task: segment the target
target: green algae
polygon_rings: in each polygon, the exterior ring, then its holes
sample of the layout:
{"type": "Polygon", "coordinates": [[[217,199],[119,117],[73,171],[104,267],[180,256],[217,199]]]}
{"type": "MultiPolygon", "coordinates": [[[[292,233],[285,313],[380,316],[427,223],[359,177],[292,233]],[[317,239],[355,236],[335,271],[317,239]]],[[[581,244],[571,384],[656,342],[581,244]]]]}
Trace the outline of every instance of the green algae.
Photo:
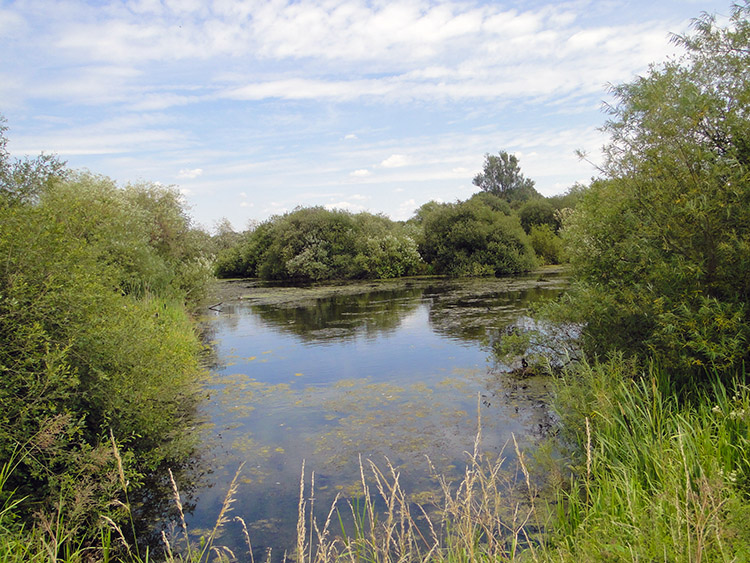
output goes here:
{"type": "MultiPolygon", "coordinates": [[[[450,479],[459,479],[465,470],[466,451],[472,449],[480,412],[488,460],[499,457],[513,432],[522,446],[532,444],[550,423],[543,378],[519,379],[486,365],[457,367],[450,363],[410,380],[408,366],[398,367],[404,374],[381,380],[376,377],[355,377],[321,382],[311,366],[280,361],[290,348],[266,342],[237,346],[213,360],[214,372],[207,383],[211,396],[208,407],[214,414],[216,465],[225,469],[246,462],[242,483],[249,498],[295,499],[302,459],[316,471],[316,490],[321,503],[331,500],[337,491],[352,499],[362,493],[358,461],[372,460],[382,467],[391,462],[402,475],[403,485],[420,504],[438,503],[442,494],[430,466],[450,479]]],[[[499,331],[523,315],[530,301],[562,290],[568,282],[556,271],[519,278],[460,280],[432,278],[324,285],[303,288],[267,287],[250,280],[223,282],[223,312],[212,314],[207,322],[221,321],[224,330],[235,330],[249,314],[265,328],[312,346],[374,338],[394,332],[417,312],[434,332],[452,341],[479,347],[490,331],[499,331]]],[[[283,523],[260,508],[250,527],[256,526],[259,533],[273,535],[271,528],[283,523]]],[[[510,480],[517,474],[510,467],[504,477],[510,480]]]]}

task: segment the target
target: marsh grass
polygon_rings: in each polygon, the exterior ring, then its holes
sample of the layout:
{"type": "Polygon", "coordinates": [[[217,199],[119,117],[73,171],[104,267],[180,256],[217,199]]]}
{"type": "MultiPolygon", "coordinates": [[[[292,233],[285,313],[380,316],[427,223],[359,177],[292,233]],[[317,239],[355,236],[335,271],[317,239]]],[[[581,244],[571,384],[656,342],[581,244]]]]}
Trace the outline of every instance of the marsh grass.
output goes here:
{"type": "Polygon", "coordinates": [[[710,388],[694,389],[681,397],[671,386],[668,372],[653,365],[643,369],[617,356],[605,364],[581,365],[558,390],[564,427],[570,430],[578,452],[570,487],[558,491],[558,509],[549,557],[563,561],[747,561],[750,557],[750,393],[743,373],[728,387],[716,380],[710,388]]]}
{"type": "MultiPolygon", "coordinates": [[[[61,510],[28,530],[14,520],[13,510],[22,500],[4,489],[14,461],[6,462],[0,469],[0,561],[57,561],[73,563],[93,561],[208,563],[218,561],[322,563],[335,562],[428,562],[601,561],[738,562],[750,560],[750,391],[743,373],[730,386],[718,382],[679,396],[665,371],[651,365],[644,369],[617,357],[605,363],[581,365],[565,374],[556,391],[562,430],[555,440],[570,447],[569,456],[556,459],[557,466],[568,464],[568,479],[549,486],[532,473],[534,466],[514,439],[497,457],[481,453],[481,423],[461,477],[452,482],[429,464],[438,493],[430,504],[421,504],[403,488],[399,469],[388,460],[381,466],[361,458],[359,493],[347,499],[338,494],[330,506],[319,508],[315,488],[315,472],[308,474],[303,463],[300,479],[296,541],[285,554],[267,551],[259,557],[242,516],[232,516],[242,466],[229,487],[212,530],[199,537],[189,532],[177,483],[169,473],[178,517],[171,533],[163,532],[163,549],[140,552],[114,520],[102,519],[101,546],[84,546],[73,542],[61,510]],[[224,548],[223,533],[233,525],[244,540],[246,550],[224,548]]],[[[128,486],[114,439],[112,444],[126,507],[128,486]]]]}
{"type": "Polygon", "coordinates": [[[455,484],[439,473],[428,459],[433,478],[440,492],[440,500],[431,505],[423,505],[413,501],[401,485],[399,470],[386,458],[384,469],[371,461],[359,460],[361,489],[359,495],[343,501],[337,496],[323,523],[319,524],[313,516],[314,500],[314,473],[311,477],[310,497],[306,499],[304,467],[300,487],[300,497],[295,560],[299,562],[322,563],[337,561],[394,563],[412,561],[517,561],[521,553],[536,559],[539,542],[532,532],[542,529],[535,506],[536,490],[532,483],[523,455],[514,440],[518,471],[508,471],[508,458],[502,452],[493,461],[481,453],[481,423],[471,452],[467,454],[468,460],[462,478],[455,484]],[[338,522],[338,535],[334,536],[331,529],[334,513],[338,522]]]}

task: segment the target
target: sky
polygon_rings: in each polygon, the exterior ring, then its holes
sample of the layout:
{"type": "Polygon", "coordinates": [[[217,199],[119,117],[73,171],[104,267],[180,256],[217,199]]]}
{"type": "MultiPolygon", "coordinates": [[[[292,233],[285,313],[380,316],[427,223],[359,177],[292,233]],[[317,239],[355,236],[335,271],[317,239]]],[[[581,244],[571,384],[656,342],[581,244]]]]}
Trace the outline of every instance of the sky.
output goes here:
{"type": "Polygon", "coordinates": [[[432,200],[449,202],[466,199],[479,190],[471,181],[482,168],[485,155],[506,151],[518,156],[522,172],[544,196],[563,193],[576,182],[586,183],[594,176],[606,138],[600,129],[608,117],[602,105],[611,101],[607,85],[629,82],[655,64],[680,54],[669,34],[688,32],[691,20],[704,12],[728,16],[730,0],[498,0],[494,1],[352,0],[17,0],[0,0],[0,113],[7,119],[9,148],[13,156],[56,154],[72,167],[106,175],[120,183],[155,182],[180,189],[195,223],[211,231],[225,217],[238,230],[303,205],[385,214],[395,220],[407,220],[420,205],[432,200]],[[578,159],[578,150],[588,153],[588,160],[578,159]]]}

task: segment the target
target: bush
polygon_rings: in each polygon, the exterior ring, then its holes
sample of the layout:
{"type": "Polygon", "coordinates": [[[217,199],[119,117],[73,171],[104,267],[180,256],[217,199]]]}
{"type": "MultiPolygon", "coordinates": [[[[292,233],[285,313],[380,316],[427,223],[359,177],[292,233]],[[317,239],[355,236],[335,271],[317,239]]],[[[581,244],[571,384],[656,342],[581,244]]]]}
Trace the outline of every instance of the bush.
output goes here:
{"type": "Polygon", "coordinates": [[[215,272],[220,277],[260,277],[266,279],[297,281],[315,281],[331,279],[384,278],[417,274],[421,270],[422,264],[413,239],[398,225],[384,217],[367,213],[353,214],[343,211],[332,211],[319,207],[298,209],[285,215],[274,217],[244,235],[238,245],[220,252],[215,264],[215,272]]]}
{"type": "Polygon", "coordinates": [[[534,253],[517,217],[509,216],[486,205],[480,200],[470,200],[465,202],[453,204],[440,204],[429,209],[422,220],[423,236],[419,249],[423,258],[433,269],[434,273],[456,276],[496,276],[527,271],[537,266],[534,253]]]}
{"type": "MultiPolygon", "coordinates": [[[[200,343],[183,303],[195,298],[207,279],[207,262],[201,255],[175,193],[151,186],[118,189],[108,178],[68,173],[32,188],[6,189],[0,195],[0,403],[0,460],[15,459],[15,467],[3,484],[21,502],[12,509],[21,522],[62,516],[73,541],[96,533],[100,514],[118,515],[116,500],[122,489],[119,463],[133,487],[163,463],[178,464],[192,449],[186,426],[193,410],[198,389],[200,343]],[[122,454],[118,461],[111,446],[114,438],[122,454]],[[16,197],[20,193],[34,193],[34,197],[16,197]]],[[[14,163],[5,160],[4,178],[15,178],[14,163]]]]}
{"type": "Polygon", "coordinates": [[[585,341],[588,351],[602,353],[617,348],[642,357],[653,355],[674,368],[674,377],[705,378],[706,368],[730,375],[750,358],[750,220],[750,145],[747,132],[750,122],[746,109],[750,99],[750,19],[750,4],[735,6],[729,26],[719,29],[708,15],[696,21],[696,34],[679,40],[689,51],[684,62],[670,62],[633,82],[613,89],[619,101],[607,126],[613,140],[606,149],[605,178],[592,183],[563,229],[578,285],[571,309],[586,318],[585,341]]]}
{"type": "Polygon", "coordinates": [[[529,237],[531,245],[537,257],[545,264],[560,264],[563,259],[563,243],[560,237],[556,235],[552,227],[546,224],[541,225],[535,225],[531,227],[529,237]]]}
{"type": "Polygon", "coordinates": [[[529,235],[533,226],[540,226],[544,225],[548,226],[556,233],[560,226],[553,205],[545,199],[540,198],[527,201],[518,211],[520,220],[525,232],[529,235]]]}

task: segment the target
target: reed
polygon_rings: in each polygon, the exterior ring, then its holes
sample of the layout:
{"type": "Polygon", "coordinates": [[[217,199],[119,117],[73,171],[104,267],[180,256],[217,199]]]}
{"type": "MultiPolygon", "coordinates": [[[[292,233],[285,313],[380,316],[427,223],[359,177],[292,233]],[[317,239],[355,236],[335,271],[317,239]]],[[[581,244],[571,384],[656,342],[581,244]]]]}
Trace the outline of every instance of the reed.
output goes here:
{"type": "Polygon", "coordinates": [[[313,492],[305,499],[304,468],[300,488],[296,562],[325,563],[339,561],[397,563],[407,562],[518,561],[522,556],[533,560],[541,558],[541,544],[532,537],[531,521],[535,530],[540,530],[539,513],[534,504],[537,494],[520,448],[514,441],[518,467],[516,471],[508,471],[508,459],[502,454],[491,460],[481,453],[481,423],[480,419],[472,453],[467,453],[467,464],[462,479],[456,484],[439,474],[429,460],[431,470],[442,494],[441,502],[427,507],[413,501],[401,485],[399,470],[386,458],[383,469],[371,461],[360,460],[360,494],[345,503],[353,523],[348,528],[339,512],[339,536],[331,536],[331,521],[341,499],[337,496],[322,527],[318,525],[312,514],[313,492]],[[311,541],[313,528],[315,532],[315,544],[311,541]],[[524,476],[521,482],[516,477],[519,473],[524,476]]]}
{"type": "Polygon", "coordinates": [[[670,385],[668,373],[653,365],[639,367],[616,357],[606,363],[580,366],[561,387],[565,428],[577,429],[578,461],[568,490],[558,490],[558,509],[549,557],[562,561],[741,561],[750,559],[750,399],[745,374],[739,374],[734,383],[725,386],[717,377],[711,389],[697,389],[681,398],[670,385]]]}

